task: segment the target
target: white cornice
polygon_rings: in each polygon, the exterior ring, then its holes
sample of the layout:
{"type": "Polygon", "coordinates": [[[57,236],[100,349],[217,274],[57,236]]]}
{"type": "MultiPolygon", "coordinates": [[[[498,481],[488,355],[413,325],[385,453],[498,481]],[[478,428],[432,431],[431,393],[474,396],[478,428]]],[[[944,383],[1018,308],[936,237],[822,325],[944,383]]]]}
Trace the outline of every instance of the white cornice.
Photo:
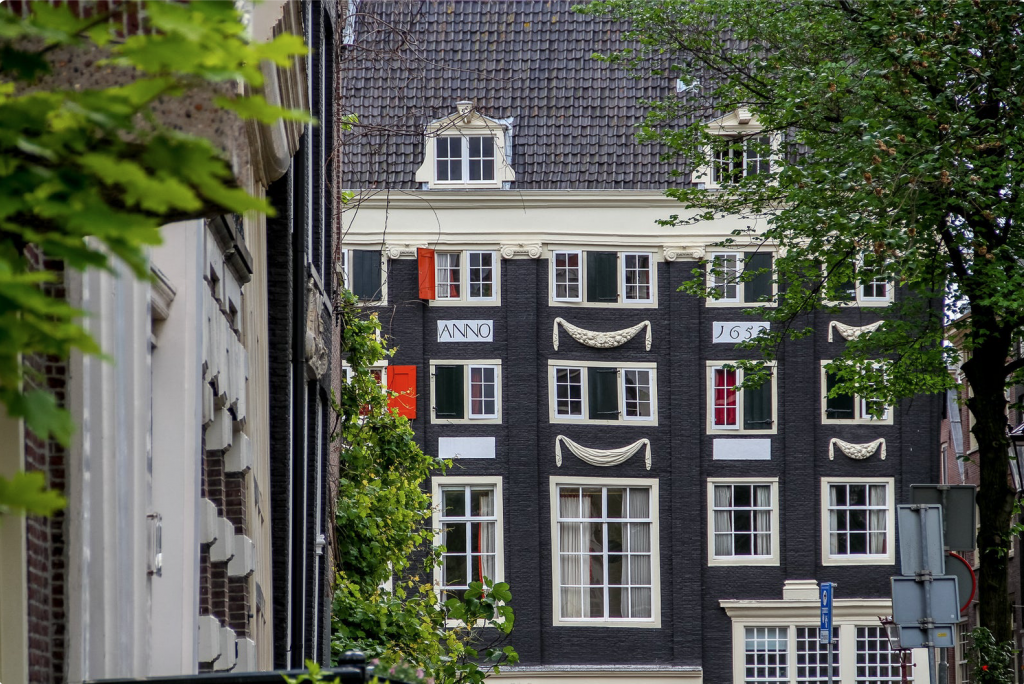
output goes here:
{"type": "Polygon", "coordinates": [[[532,208],[597,208],[660,207],[681,209],[679,202],[665,196],[662,191],[652,190],[440,190],[427,191],[395,190],[368,191],[354,191],[355,197],[349,205],[357,209],[456,209],[475,210],[492,208],[499,209],[532,208]]]}
{"type": "MultiPolygon", "coordinates": [[[[726,600],[718,601],[730,618],[748,623],[752,620],[763,619],[796,621],[819,617],[820,605],[817,600],[726,600]]],[[[887,599],[835,599],[834,604],[834,616],[837,621],[852,622],[867,620],[875,621],[880,616],[890,615],[892,608],[891,600],[887,599]]]]}

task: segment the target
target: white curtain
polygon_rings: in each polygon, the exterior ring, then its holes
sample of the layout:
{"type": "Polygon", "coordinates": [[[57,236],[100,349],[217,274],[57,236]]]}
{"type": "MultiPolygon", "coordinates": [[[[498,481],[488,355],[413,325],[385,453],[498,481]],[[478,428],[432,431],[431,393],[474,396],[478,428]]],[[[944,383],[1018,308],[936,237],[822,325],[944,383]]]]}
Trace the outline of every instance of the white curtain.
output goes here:
{"type": "MultiPolygon", "coordinates": [[[[838,512],[835,507],[838,505],[837,490],[837,486],[830,484],[829,491],[829,504],[830,508],[829,513],[830,537],[830,554],[837,555],[840,551],[838,547],[838,536],[837,532],[838,526],[838,512]]],[[[845,553],[846,549],[842,551],[845,553]]]]}
{"type": "MultiPolygon", "coordinates": [[[[887,552],[886,545],[886,520],[887,508],[869,511],[869,542],[868,553],[873,554],[883,554],[887,552]]],[[[887,507],[886,485],[869,485],[869,506],[873,506],[887,507]]]]}
{"type": "MultiPolygon", "coordinates": [[[[714,510],[714,556],[733,556],[733,551],[732,535],[733,527],[732,511],[728,510],[714,510]]],[[[719,485],[714,487],[714,508],[727,508],[732,506],[732,487],[727,485],[719,485]]]]}
{"type": "MultiPolygon", "coordinates": [[[[496,522],[479,522],[474,530],[477,549],[471,550],[477,553],[475,566],[473,570],[474,580],[481,580],[485,577],[495,581],[496,522]]],[[[471,511],[473,516],[490,517],[495,515],[495,498],[493,489],[483,491],[474,491],[472,497],[476,510],[471,511]]]]}
{"type": "MultiPolygon", "coordinates": [[[[628,540],[629,564],[628,581],[631,586],[630,593],[631,609],[627,615],[634,618],[650,617],[652,613],[651,578],[651,522],[628,522],[628,540]]],[[[650,519],[650,489],[630,488],[628,492],[628,515],[630,520],[650,519]]]]}
{"type": "Polygon", "coordinates": [[[756,511],[755,528],[757,532],[755,536],[755,546],[753,550],[756,555],[771,555],[771,549],[771,499],[771,486],[759,485],[754,487],[755,493],[755,507],[769,509],[756,511]]]}
{"type": "MultiPolygon", "coordinates": [[[[589,601],[583,602],[583,563],[585,559],[583,544],[584,539],[589,537],[589,524],[585,525],[579,522],[567,522],[558,523],[559,541],[559,556],[561,617],[567,618],[589,617],[589,601]]],[[[580,518],[582,505],[579,488],[559,488],[559,518],[580,518]]],[[[589,514],[589,500],[586,500],[587,513],[589,514]]]]}

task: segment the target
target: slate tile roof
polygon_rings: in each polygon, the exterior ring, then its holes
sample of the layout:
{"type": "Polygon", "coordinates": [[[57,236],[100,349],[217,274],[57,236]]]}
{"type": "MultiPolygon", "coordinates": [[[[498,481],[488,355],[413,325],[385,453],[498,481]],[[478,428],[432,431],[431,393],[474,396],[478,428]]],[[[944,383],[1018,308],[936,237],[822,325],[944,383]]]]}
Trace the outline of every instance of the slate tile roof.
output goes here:
{"type": "Polygon", "coordinates": [[[661,189],[673,184],[669,173],[677,164],[659,161],[659,147],[636,144],[633,128],[645,114],[641,101],[675,93],[674,77],[634,79],[620,67],[594,60],[591,54],[621,47],[622,24],[572,12],[573,2],[553,0],[361,0],[357,6],[354,45],[344,47],[338,74],[341,111],[358,115],[360,123],[342,137],[342,185],[351,188],[416,189],[414,175],[423,158],[423,128],[428,122],[453,113],[458,100],[473,100],[481,113],[494,118],[514,117],[512,166],[517,176],[516,189],[661,189]]]}

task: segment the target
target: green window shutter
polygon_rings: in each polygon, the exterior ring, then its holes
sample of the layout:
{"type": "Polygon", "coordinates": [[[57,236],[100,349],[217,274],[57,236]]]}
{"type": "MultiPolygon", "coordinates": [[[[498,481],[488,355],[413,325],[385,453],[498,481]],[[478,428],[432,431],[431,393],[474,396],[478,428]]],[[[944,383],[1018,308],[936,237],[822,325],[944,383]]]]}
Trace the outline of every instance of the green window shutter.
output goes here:
{"type": "Polygon", "coordinates": [[[769,377],[759,387],[742,390],[743,400],[743,430],[762,430],[771,429],[772,425],[773,402],[772,389],[772,381],[769,377]]]}
{"type": "Polygon", "coordinates": [[[589,419],[618,420],[619,416],[619,396],[618,373],[616,368],[592,367],[588,369],[589,403],[589,419]]]}
{"type": "Polygon", "coordinates": [[[369,301],[376,301],[380,299],[381,293],[381,252],[376,250],[352,250],[351,255],[352,260],[351,281],[351,290],[360,300],[369,301]]]}
{"type": "Polygon", "coordinates": [[[618,302],[618,254],[614,252],[599,252],[587,251],[586,255],[587,275],[587,302],[618,302]]]}
{"type": "MultiPolygon", "coordinates": [[[[826,418],[831,419],[854,419],[854,396],[850,394],[841,394],[834,397],[828,397],[826,400],[826,418]]],[[[826,397],[838,383],[836,376],[832,373],[827,373],[826,378],[826,397]]]]}
{"type": "Polygon", "coordinates": [[[435,366],[434,371],[434,385],[435,417],[442,418],[461,419],[465,417],[464,380],[464,365],[452,365],[450,366],[435,366]]]}
{"type": "Polygon", "coordinates": [[[745,256],[745,271],[757,272],[763,269],[768,269],[764,273],[760,273],[744,283],[744,301],[748,303],[760,301],[769,301],[772,297],[772,255],[764,252],[747,252],[745,256]]]}

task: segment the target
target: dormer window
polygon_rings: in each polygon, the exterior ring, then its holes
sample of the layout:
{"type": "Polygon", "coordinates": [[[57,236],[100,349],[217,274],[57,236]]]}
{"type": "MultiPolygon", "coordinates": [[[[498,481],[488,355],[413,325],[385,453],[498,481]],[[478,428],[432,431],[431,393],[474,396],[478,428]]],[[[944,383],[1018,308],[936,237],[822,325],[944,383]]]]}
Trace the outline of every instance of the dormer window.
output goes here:
{"type": "Polygon", "coordinates": [[[484,116],[476,111],[472,102],[460,101],[457,105],[457,112],[427,125],[425,133],[424,160],[416,174],[416,180],[426,189],[449,189],[472,188],[490,189],[507,188],[515,178],[511,165],[512,120],[499,120],[484,116]]]}
{"type": "Polygon", "coordinates": [[[711,168],[705,167],[696,169],[692,181],[710,189],[722,188],[727,185],[740,182],[744,177],[771,173],[773,166],[772,157],[777,153],[777,136],[761,133],[761,125],[748,109],[740,108],[708,124],[708,133],[719,140],[711,151],[711,168]]]}

